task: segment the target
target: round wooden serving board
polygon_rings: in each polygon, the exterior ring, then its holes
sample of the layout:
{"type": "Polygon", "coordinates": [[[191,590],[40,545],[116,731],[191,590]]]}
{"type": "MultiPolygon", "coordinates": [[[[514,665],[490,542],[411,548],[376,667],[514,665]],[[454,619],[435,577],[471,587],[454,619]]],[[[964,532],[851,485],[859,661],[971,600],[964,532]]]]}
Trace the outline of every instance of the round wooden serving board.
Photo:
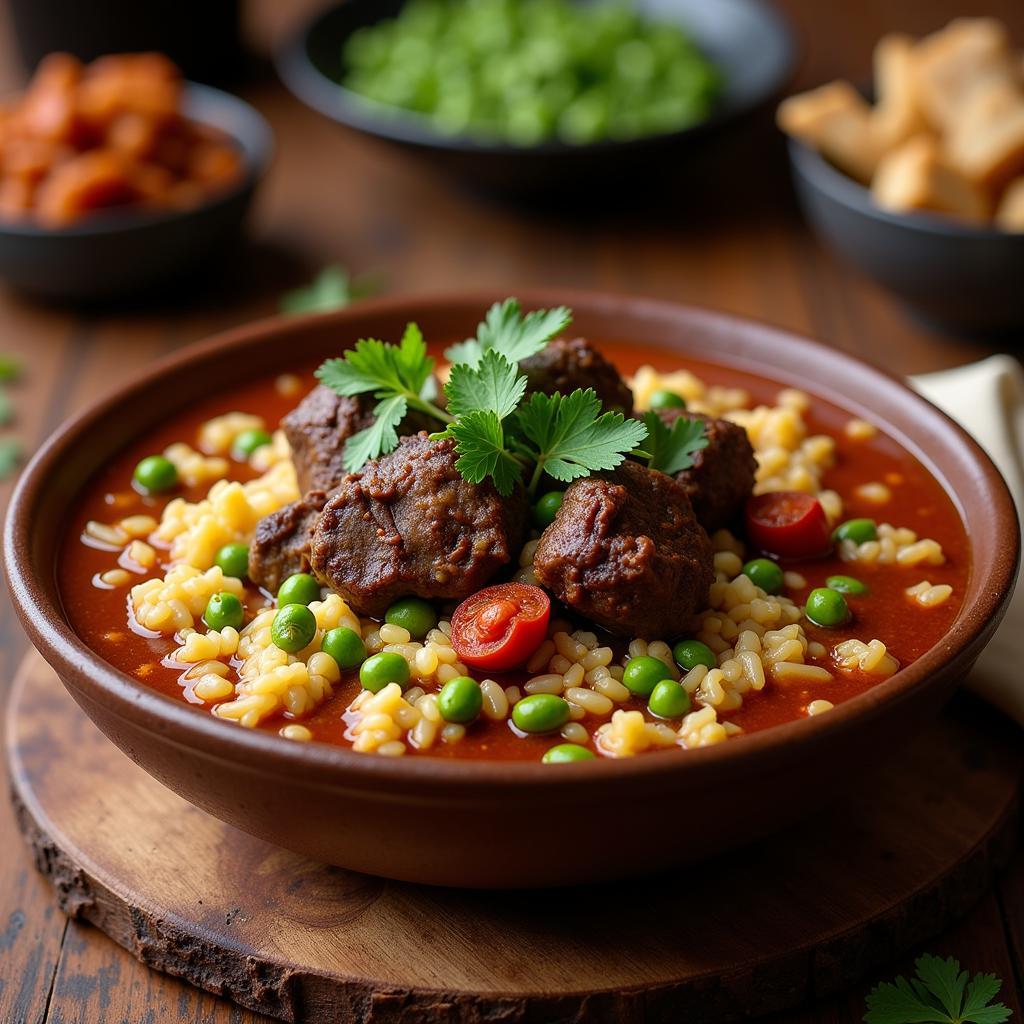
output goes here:
{"type": "MultiPolygon", "coordinates": [[[[19,671],[8,710],[8,746],[15,803],[22,829],[65,912],[91,921],[144,962],[251,1008],[292,1021],[500,1024],[715,1021],[788,1007],[842,987],[935,933],[975,903],[1011,850],[1023,761],[1019,733],[990,710],[968,699],[957,700],[945,715],[833,808],[761,843],[669,876],[643,877],[638,863],[631,878],[600,888],[521,893],[483,893],[416,887],[319,865],[240,833],[189,805],[138,769],[93,727],[40,658],[32,654],[19,671]]],[[[686,807],[665,807],[666,819],[686,820],[686,807]]],[[[729,814],[729,793],[722,792],[721,814],[729,814]]]]}

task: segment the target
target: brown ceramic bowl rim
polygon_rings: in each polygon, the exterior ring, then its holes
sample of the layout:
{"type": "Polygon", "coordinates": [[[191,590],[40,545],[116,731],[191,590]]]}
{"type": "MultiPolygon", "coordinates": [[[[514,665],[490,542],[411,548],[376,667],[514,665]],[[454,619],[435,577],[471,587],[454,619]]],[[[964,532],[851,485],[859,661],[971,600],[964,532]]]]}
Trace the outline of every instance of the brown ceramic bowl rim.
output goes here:
{"type": "MultiPolygon", "coordinates": [[[[823,715],[785,723],[723,744],[687,751],[685,756],[643,756],[619,760],[603,759],[555,768],[536,762],[455,760],[427,757],[383,758],[321,743],[303,744],[217,720],[151,688],[108,664],[74,633],[58,600],[53,561],[57,552],[33,561],[31,534],[51,471],[74,452],[78,437],[91,427],[117,415],[118,408],[159,388],[164,374],[224,352],[258,345],[316,319],[337,324],[340,338],[348,321],[380,317],[411,319],[448,310],[466,317],[481,314],[497,296],[495,290],[367,300],[340,312],[294,317],[276,317],[229,330],[161,360],[64,424],[45,442],[24,471],[12,499],[4,535],[5,567],[13,603],[33,644],[71,688],[184,749],[201,751],[211,758],[244,763],[268,777],[299,773],[310,785],[349,788],[376,786],[391,799],[410,785],[427,786],[434,797],[457,794],[478,799],[495,790],[508,794],[534,784],[563,784],[567,795],[579,787],[626,780],[648,784],[669,773],[714,770],[724,781],[763,763],[785,745],[827,741],[851,725],[883,714],[953,661],[965,669],[1005,611],[1016,575],[1020,545],[1017,518],[1009,491],[991,460],[962,428],[895,378],[855,358],[783,330],[734,317],[657,300],[588,292],[521,289],[518,294],[526,308],[564,304],[593,316],[624,315],[636,322],[697,322],[741,332],[754,326],[765,341],[754,341],[751,356],[722,358],[721,364],[754,371],[780,379],[765,362],[765,352],[786,350],[802,363],[828,364],[838,376],[854,374],[869,382],[876,407],[844,399],[839,388],[808,387],[811,393],[873,414],[902,445],[918,446],[884,411],[888,400],[910,403],[918,438],[943,435],[943,443],[958,445],[972,467],[975,508],[985,509],[1001,542],[983,584],[978,584],[974,556],[964,604],[945,638],[911,665],[823,715]]],[[[966,524],[965,495],[953,495],[958,512],[966,524]]]]}

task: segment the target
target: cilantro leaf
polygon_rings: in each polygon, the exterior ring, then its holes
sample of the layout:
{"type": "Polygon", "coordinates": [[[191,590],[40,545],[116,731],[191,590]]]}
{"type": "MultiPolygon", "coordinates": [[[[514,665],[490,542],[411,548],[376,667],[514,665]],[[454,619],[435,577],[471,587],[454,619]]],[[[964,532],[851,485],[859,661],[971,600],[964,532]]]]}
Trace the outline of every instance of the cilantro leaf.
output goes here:
{"type": "Polygon", "coordinates": [[[647,451],[650,455],[649,467],[672,476],[693,466],[695,454],[709,444],[704,424],[700,419],[678,416],[670,429],[656,412],[646,412],[644,419],[648,434],[646,444],[647,451]]]}
{"type": "Polygon", "coordinates": [[[0,381],[7,382],[12,381],[19,377],[21,373],[21,365],[18,359],[12,355],[0,354],[0,381]]]}
{"type": "Polygon", "coordinates": [[[478,327],[476,337],[449,347],[445,352],[446,358],[454,364],[461,363],[477,366],[485,351],[494,350],[514,364],[542,350],[546,344],[572,322],[571,312],[565,307],[534,311],[523,317],[520,302],[513,297],[493,304],[478,327]]]}
{"type": "Polygon", "coordinates": [[[516,366],[495,350],[487,350],[476,367],[460,364],[454,364],[445,387],[449,411],[457,416],[476,410],[493,410],[501,420],[512,413],[520,403],[527,385],[527,378],[519,374],[516,366]]]}
{"type": "Polygon", "coordinates": [[[973,1022],[973,1024],[999,1024],[1008,1019],[1011,1011],[1003,1004],[987,1005],[995,998],[1003,983],[993,974],[977,974],[968,985],[962,1010],[963,1020],[973,1022]]]}
{"type": "Polygon", "coordinates": [[[371,425],[348,438],[343,449],[343,460],[346,471],[355,472],[362,468],[367,462],[393,450],[398,444],[397,428],[406,414],[408,404],[404,396],[397,395],[381,400],[374,409],[375,420],[371,425]]]}
{"type": "Polygon", "coordinates": [[[0,439],[0,480],[7,478],[15,472],[22,457],[22,451],[19,442],[11,437],[6,439],[0,439]]]}
{"type": "Polygon", "coordinates": [[[13,410],[13,404],[10,398],[4,389],[0,388],[0,426],[6,426],[12,421],[14,413],[13,410]]]}
{"type": "Polygon", "coordinates": [[[534,393],[518,412],[515,425],[536,450],[536,468],[534,483],[544,471],[556,480],[568,482],[596,471],[614,469],[647,435],[647,428],[637,420],[628,420],[619,412],[601,412],[601,404],[594,391],[575,389],[570,395],[534,393]]]}
{"type": "Polygon", "coordinates": [[[866,1024],[1001,1024],[1009,1018],[1011,1011],[1002,1004],[988,1005],[1001,988],[1001,982],[992,974],[978,974],[968,983],[967,971],[961,971],[959,962],[952,957],[945,959],[930,955],[924,955],[915,962],[916,976],[909,982],[902,975],[893,981],[877,984],[867,998],[867,1012],[863,1018],[866,1024]]]}
{"type": "Polygon", "coordinates": [[[345,308],[353,302],[370,294],[376,289],[373,283],[367,280],[353,281],[344,266],[335,264],[325,267],[309,285],[291,290],[283,295],[280,302],[280,308],[283,313],[296,314],[315,312],[325,312],[345,308]]]}
{"type": "Polygon", "coordinates": [[[400,393],[415,398],[419,396],[434,367],[434,359],[426,355],[426,346],[418,326],[412,322],[407,326],[399,347],[374,339],[360,339],[343,357],[327,360],[316,371],[317,378],[341,395],[350,396],[371,392],[379,399],[400,393]]]}
{"type": "Polygon", "coordinates": [[[480,483],[489,475],[500,495],[507,497],[522,478],[520,462],[506,449],[503,426],[498,416],[493,410],[473,410],[461,415],[447,430],[456,439],[456,450],[460,457],[456,463],[456,469],[470,483],[480,483]]]}

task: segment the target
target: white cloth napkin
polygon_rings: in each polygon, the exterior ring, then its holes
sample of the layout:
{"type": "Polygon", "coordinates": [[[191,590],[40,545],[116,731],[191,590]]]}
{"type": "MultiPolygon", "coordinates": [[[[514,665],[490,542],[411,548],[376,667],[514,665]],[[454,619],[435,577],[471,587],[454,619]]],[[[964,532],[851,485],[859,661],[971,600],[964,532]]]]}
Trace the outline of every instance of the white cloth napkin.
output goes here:
{"type": "MultiPolygon", "coordinates": [[[[910,378],[910,385],[962,425],[989,454],[1004,476],[1020,512],[1024,507],[1024,375],[1018,362],[1009,356],[998,355],[967,366],[910,378]]],[[[1003,623],[978,660],[967,685],[1024,726],[1024,673],[1021,669],[1019,639],[1024,629],[1024,584],[1017,587],[1003,623]]]]}

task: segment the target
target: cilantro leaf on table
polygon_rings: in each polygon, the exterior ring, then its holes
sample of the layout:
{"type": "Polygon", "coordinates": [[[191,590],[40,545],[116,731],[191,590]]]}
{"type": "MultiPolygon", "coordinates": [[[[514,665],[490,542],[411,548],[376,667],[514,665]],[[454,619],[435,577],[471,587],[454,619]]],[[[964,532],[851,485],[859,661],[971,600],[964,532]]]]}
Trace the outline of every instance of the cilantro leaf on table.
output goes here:
{"type": "Polygon", "coordinates": [[[373,283],[367,280],[353,281],[345,268],[337,263],[324,268],[310,284],[287,292],[282,297],[280,303],[281,313],[296,314],[315,312],[327,312],[347,307],[351,303],[372,293],[375,289],[373,283]]]}
{"type": "Polygon", "coordinates": [[[601,403],[594,391],[575,389],[570,395],[534,393],[519,410],[516,417],[517,428],[533,448],[536,464],[531,490],[543,471],[556,480],[568,482],[597,471],[614,469],[647,435],[647,428],[639,420],[628,420],[619,412],[602,412],[601,403]]]}
{"type": "Polygon", "coordinates": [[[650,455],[649,466],[670,476],[692,467],[695,454],[709,444],[702,420],[683,416],[677,417],[670,429],[656,412],[648,412],[643,416],[647,430],[646,451],[650,455]]]}
{"type": "Polygon", "coordinates": [[[513,297],[493,304],[488,311],[483,322],[478,325],[476,337],[453,345],[445,350],[445,356],[453,364],[463,363],[475,368],[486,351],[493,350],[504,356],[510,363],[514,364],[541,351],[550,340],[572,323],[572,313],[567,307],[558,307],[548,310],[538,310],[523,316],[520,303],[513,297]]]}
{"type": "Polygon", "coordinates": [[[17,468],[22,458],[22,451],[19,442],[13,438],[0,439],[0,480],[5,479],[13,474],[17,468]]]}
{"type": "Polygon", "coordinates": [[[456,463],[456,469],[468,482],[479,483],[491,476],[500,495],[508,497],[522,477],[522,470],[519,460],[507,449],[502,421],[493,410],[477,409],[463,414],[448,429],[447,433],[456,439],[456,450],[460,457],[456,463]]]}
{"type": "Polygon", "coordinates": [[[9,382],[14,380],[20,376],[21,372],[21,363],[17,358],[11,355],[0,354],[0,382],[9,382]]]}
{"type": "Polygon", "coordinates": [[[1003,1004],[991,1004],[1002,983],[992,974],[978,974],[968,983],[967,971],[961,971],[959,962],[952,957],[945,959],[925,954],[915,962],[916,976],[909,981],[903,977],[876,985],[867,998],[868,1010],[863,1019],[868,1024],[1001,1024],[1010,1017],[1011,1011],[1003,1004]]]}
{"type": "Polygon", "coordinates": [[[464,364],[454,364],[444,390],[448,400],[448,411],[457,417],[477,410],[493,410],[500,420],[508,416],[516,409],[523,397],[527,384],[527,378],[519,374],[517,367],[495,350],[487,350],[475,367],[464,364]]]}

